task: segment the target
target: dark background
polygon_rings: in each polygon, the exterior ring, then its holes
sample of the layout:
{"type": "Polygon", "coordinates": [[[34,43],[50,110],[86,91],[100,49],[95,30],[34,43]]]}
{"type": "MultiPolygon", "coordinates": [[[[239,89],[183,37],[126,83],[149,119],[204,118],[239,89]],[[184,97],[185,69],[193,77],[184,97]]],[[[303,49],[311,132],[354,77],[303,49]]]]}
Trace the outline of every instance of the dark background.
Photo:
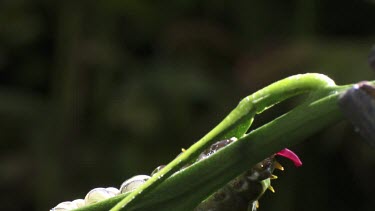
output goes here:
{"type": "MultiPolygon", "coordinates": [[[[234,107],[241,98],[279,79],[298,73],[317,72],[327,74],[339,84],[375,79],[367,63],[367,56],[375,40],[375,1],[358,0],[326,1],[321,0],[209,1],[184,0],[170,1],[95,1],[1,0],[0,5],[0,172],[0,210],[48,210],[60,202],[84,197],[89,190],[95,187],[119,186],[125,179],[138,174],[149,174],[158,165],[167,163],[179,153],[182,147],[187,148],[212,128],[234,107]]],[[[260,201],[260,211],[273,210],[357,210],[368,211],[374,208],[375,151],[368,148],[350,124],[344,121],[310,138],[294,148],[305,164],[297,170],[289,161],[280,160],[286,167],[285,172],[276,172],[279,177],[274,183],[276,194],[268,192],[260,201]]],[[[257,117],[255,123],[256,127],[292,108],[292,103],[284,103],[257,117]]]]}

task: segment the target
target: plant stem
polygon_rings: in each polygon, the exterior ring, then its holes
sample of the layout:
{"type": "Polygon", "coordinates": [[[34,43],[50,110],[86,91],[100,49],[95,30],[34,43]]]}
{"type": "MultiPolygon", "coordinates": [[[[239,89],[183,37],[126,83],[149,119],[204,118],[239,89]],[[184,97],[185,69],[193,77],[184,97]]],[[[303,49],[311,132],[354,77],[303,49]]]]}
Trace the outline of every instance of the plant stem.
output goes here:
{"type": "MultiPolygon", "coordinates": [[[[301,105],[291,111],[253,131],[215,153],[206,159],[200,161],[183,170],[176,173],[167,179],[143,198],[143,200],[132,206],[129,210],[142,211],[152,210],[157,211],[171,210],[178,211],[191,211],[204,199],[238,175],[263,159],[286,147],[291,146],[300,142],[305,138],[322,129],[333,124],[341,119],[341,114],[337,105],[339,94],[349,88],[349,86],[345,87],[332,87],[326,90],[327,92],[321,92],[321,96],[317,100],[307,103],[301,105]]],[[[120,195],[116,200],[100,202],[80,209],[82,211],[98,211],[108,207],[120,198],[126,196],[120,195]]]]}
{"type": "Polygon", "coordinates": [[[309,74],[295,75],[274,83],[243,99],[239,104],[223,121],[200,140],[192,146],[180,156],[175,159],[140,187],[131,193],[110,210],[112,211],[116,211],[127,208],[131,208],[137,203],[142,203],[143,199],[148,193],[152,191],[161,183],[182,167],[194,159],[205,149],[216,141],[234,136],[234,137],[241,138],[251,125],[254,115],[263,111],[279,102],[289,98],[303,93],[320,90],[326,88],[335,86],[334,82],[325,75],[311,73],[309,74]]]}
{"type": "Polygon", "coordinates": [[[175,174],[150,193],[149,197],[145,197],[133,210],[140,211],[152,210],[157,211],[167,210],[184,211],[191,211],[205,198],[256,163],[286,147],[289,147],[302,141],[316,132],[333,124],[341,119],[341,114],[338,108],[337,103],[338,93],[297,108],[290,112],[255,130],[247,135],[215,153],[206,159],[196,163],[184,170],[175,174]]]}

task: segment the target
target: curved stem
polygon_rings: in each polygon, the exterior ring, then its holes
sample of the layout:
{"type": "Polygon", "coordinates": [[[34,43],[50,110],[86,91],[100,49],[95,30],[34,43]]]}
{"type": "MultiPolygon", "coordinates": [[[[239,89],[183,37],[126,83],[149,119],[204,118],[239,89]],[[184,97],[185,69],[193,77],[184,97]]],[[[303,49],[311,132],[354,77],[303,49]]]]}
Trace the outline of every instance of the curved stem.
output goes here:
{"type": "MultiPolygon", "coordinates": [[[[329,94],[323,95],[318,99],[309,103],[304,103],[286,114],[255,130],[203,160],[192,165],[168,178],[161,184],[144,197],[142,201],[138,202],[131,210],[142,211],[152,210],[159,211],[169,210],[182,211],[190,211],[205,198],[249,167],[266,157],[284,148],[300,142],[305,138],[318,131],[332,124],[341,119],[340,111],[337,106],[337,101],[339,94],[349,88],[349,85],[344,87],[333,87],[329,89],[329,94]]],[[[126,196],[121,195],[77,210],[86,211],[94,211],[107,210],[114,204],[126,196]]]]}
{"type": "Polygon", "coordinates": [[[335,86],[334,82],[326,76],[321,74],[310,73],[310,74],[295,75],[274,83],[267,87],[243,99],[233,111],[217,126],[187,150],[182,155],[175,159],[140,187],[131,193],[118,203],[111,211],[117,211],[125,208],[130,210],[135,204],[141,200],[157,187],[161,183],[182,167],[194,159],[205,149],[218,140],[234,136],[234,137],[241,138],[246,132],[250,126],[253,118],[255,114],[259,113],[283,100],[303,93],[320,90],[326,88],[331,88],[335,86]]]}
{"type": "Polygon", "coordinates": [[[194,164],[186,169],[173,175],[165,181],[147,196],[142,201],[134,210],[139,211],[153,210],[158,211],[166,210],[187,211],[193,210],[202,200],[227,183],[238,175],[265,158],[285,148],[300,142],[305,138],[322,129],[340,120],[341,114],[337,106],[337,99],[340,94],[337,93],[306,105],[301,106],[263,126],[255,130],[203,160],[194,164]]]}

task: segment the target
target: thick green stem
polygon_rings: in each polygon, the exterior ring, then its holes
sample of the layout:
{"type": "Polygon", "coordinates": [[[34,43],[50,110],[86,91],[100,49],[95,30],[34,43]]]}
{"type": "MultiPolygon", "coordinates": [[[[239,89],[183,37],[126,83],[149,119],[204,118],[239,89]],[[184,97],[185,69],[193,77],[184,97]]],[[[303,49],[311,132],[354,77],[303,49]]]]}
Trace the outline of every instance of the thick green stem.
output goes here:
{"type": "Polygon", "coordinates": [[[133,210],[142,211],[151,210],[158,211],[167,210],[190,211],[194,209],[202,200],[227,183],[238,175],[265,158],[284,148],[300,142],[305,138],[322,129],[336,122],[341,119],[340,111],[337,106],[338,93],[322,99],[297,108],[290,112],[257,129],[240,139],[207,158],[172,176],[150,193],[150,197],[145,197],[141,203],[133,210]]]}
{"type": "MultiPolygon", "coordinates": [[[[158,211],[168,210],[181,211],[191,211],[205,198],[232,179],[258,162],[268,156],[282,149],[303,141],[303,139],[341,119],[340,112],[337,105],[337,101],[341,92],[345,91],[349,87],[330,87],[327,93],[314,101],[302,105],[294,109],[286,114],[255,130],[203,160],[192,165],[168,178],[161,184],[144,197],[143,200],[132,206],[130,210],[143,211],[151,210],[158,211]]],[[[106,210],[117,201],[126,196],[121,195],[114,199],[101,202],[80,209],[78,210],[93,211],[106,210]]]]}
{"type": "Polygon", "coordinates": [[[297,75],[281,80],[243,99],[235,109],[216,127],[195,144],[190,147],[187,151],[170,163],[140,187],[126,197],[114,207],[110,211],[117,211],[123,209],[127,209],[129,210],[138,204],[142,204],[145,197],[152,191],[156,189],[158,185],[182,167],[194,159],[205,149],[218,140],[234,136],[234,137],[241,138],[248,129],[255,114],[260,113],[264,110],[286,99],[300,94],[335,86],[334,82],[324,74],[310,74],[297,75]]]}

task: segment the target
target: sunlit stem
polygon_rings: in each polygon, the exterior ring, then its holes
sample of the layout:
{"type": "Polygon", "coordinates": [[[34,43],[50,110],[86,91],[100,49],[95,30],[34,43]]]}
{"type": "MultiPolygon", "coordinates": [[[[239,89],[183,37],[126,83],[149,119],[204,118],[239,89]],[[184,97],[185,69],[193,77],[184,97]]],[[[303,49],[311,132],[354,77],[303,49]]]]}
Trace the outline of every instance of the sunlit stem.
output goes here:
{"type": "Polygon", "coordinates": [[[156,174],[140,187],[127,196],[111,209],[111,211],[117,211],[122,209],[129,210],[146,195],[183,166],[197,157],[203,150],[207,148],[215,142],[221,139],[229,138],[233,136],[239,138],[243,136],[249,128],[255,115],[280,102],[291,97],[301,94],[324,89],[335,86],[335,83],[325,75],[313,73],[305,74],[292,76],[274,83],[243,99],[233,111],[217,126],[206,135],[188,149],[180,156],[171,162],[163,169],[156,174]]]}

